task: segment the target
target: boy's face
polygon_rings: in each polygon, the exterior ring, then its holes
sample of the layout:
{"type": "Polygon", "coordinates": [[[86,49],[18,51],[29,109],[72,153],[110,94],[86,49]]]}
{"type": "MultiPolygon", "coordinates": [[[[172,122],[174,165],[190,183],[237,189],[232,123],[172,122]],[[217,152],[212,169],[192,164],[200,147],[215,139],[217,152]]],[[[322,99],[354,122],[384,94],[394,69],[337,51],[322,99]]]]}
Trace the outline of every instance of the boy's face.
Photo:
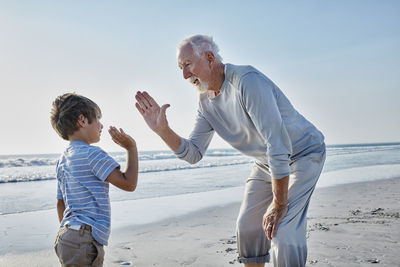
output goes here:
{"type": "MultiPolygon", "coordinates": [[[[98,142],[100,141],[100,137],[103,126],[100,121],[99,117],[94,118],[91,123],[88,123],[88,121],[85,122],[87,122],[86,127],[85,126],[88,142],[89,144],[98,142]]],[[[86,117],[85,120],[87,120],[86,117]]]]}

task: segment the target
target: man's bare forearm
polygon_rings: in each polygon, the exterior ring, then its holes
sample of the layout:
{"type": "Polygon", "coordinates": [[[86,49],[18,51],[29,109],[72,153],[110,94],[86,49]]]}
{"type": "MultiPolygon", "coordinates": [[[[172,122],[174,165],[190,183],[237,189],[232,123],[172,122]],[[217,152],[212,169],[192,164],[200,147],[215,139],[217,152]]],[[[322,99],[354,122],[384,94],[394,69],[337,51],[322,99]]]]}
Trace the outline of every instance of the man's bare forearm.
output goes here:
{"type": "Polygon", "coordinates": [[[172,151],[174,151],[178,149],[181,144],[181,137],[174,132],[171,128],[167,127],[167,128],[157,133],[168,146],[172,151]]]}

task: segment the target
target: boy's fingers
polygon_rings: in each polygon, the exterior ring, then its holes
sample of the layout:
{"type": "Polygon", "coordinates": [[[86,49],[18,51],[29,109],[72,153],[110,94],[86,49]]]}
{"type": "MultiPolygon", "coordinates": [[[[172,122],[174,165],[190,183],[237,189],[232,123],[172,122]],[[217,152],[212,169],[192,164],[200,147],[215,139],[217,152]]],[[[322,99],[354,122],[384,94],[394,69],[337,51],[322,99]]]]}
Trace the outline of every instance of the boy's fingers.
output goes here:
{"type": "Polygon", "coordinates": [[[123,138],[120,134],[120,133],[117,132],[114,136],[117,140],[121,141],[123,138]]]}
{"type": "Polygon", "coordinates": [[[117,139],[114,139],[113,137],[113,141],[118,144],[121,144],[121,141],[117,139]]]}
{"type": "Polygon", "coordinates": [[[117,129],[115,129],[117,134],[120,138],[124,138],[125,137],[125,133],[123,132],[122,128],[119,128],[119,130],[117,129]]]}
{"type": "Polygon", "coordinates": [[[123,146],[131,137],[125,133],[123,129],[121,128],[119,128],[119,130],[115,127],[110,125],[109,132],[111,136],[113,141],[119,145],[123,146]]]}
{"type": "Polygon", "coordinates": [[[116,143],[119,142],[114,138],[111,139],[116,143]]]}
{"type": "Polygon", "coordinates": [[[110,129],[109,131],[110,135],[114,137],[115,135],[116,137],[117,133],[115,129],[110,129]]]}
{"type": "Polygon", "coordinates": [[[112,130],[110,130],[110,134],[112,138],[114,141],[117,140],[120,142],[123,137],[121,135],[118,131],[119,130],[114,129],[112,130]]]}

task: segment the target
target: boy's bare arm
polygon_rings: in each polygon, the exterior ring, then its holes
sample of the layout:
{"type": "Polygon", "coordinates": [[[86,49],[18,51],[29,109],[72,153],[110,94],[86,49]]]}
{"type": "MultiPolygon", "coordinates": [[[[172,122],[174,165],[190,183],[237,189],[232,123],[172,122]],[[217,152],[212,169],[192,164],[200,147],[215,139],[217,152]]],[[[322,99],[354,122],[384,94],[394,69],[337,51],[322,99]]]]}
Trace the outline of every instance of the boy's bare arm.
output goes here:
{"type": "Polygon", "coordinates": [[[136,189],[138,177],[138,155],[137,151],[136,144],[133,138],[127,135],[121,128],[119,132],[115,127],[110,127],[109,132],[114,142],[127,150],[127,163],[125,172],[121,172],[121,170],[117,168],[113,170],[106,180],[107,181],[117,187],[123,190],[129,191],[133,191],[136,189]]]}
{"type": "Polygon", "coordinates": [[[65,204],[63,200],[64,199],[58,199],[57,202],[57,212],[59,221],[61,224],[61,222],[63,218],[63,214],[65,210],[65,204]]]}

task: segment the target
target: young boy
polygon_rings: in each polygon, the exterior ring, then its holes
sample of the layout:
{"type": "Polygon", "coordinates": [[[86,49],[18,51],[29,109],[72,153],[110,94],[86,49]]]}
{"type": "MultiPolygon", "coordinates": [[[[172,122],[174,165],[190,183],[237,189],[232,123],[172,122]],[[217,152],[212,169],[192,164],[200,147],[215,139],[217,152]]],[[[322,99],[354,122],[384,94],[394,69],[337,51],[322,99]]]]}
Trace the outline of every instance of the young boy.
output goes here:
{"type": "Polygon", "coordinates": [[[64,139],[70,141],[69,145],[61,156],[57,164],[57,179],[58,183],[57,198],[57,207],[58,217],[61,224],[55,243],[55,250],[62,266],[103,266],[104,252],[103,245],[107,245],[110,232],[110,214],[109,183],[121,189],[128,191],[134,191],[137,185],[138,173],[138,165],[136,142],[120,128],[120,132],[114,127],[110,127],[109,132],[115,143],[126,149],[127,153],[127,164],[125,172],[121,172],[119,164],[105,152],[101,148],[90,145],[99,141],[103,126],[100,122],[101,114],[100,108],[88,98],[72,93],[68,93],[56,98],[53,104],[51,114],[51,123],[55,131],[64,139]]]}

